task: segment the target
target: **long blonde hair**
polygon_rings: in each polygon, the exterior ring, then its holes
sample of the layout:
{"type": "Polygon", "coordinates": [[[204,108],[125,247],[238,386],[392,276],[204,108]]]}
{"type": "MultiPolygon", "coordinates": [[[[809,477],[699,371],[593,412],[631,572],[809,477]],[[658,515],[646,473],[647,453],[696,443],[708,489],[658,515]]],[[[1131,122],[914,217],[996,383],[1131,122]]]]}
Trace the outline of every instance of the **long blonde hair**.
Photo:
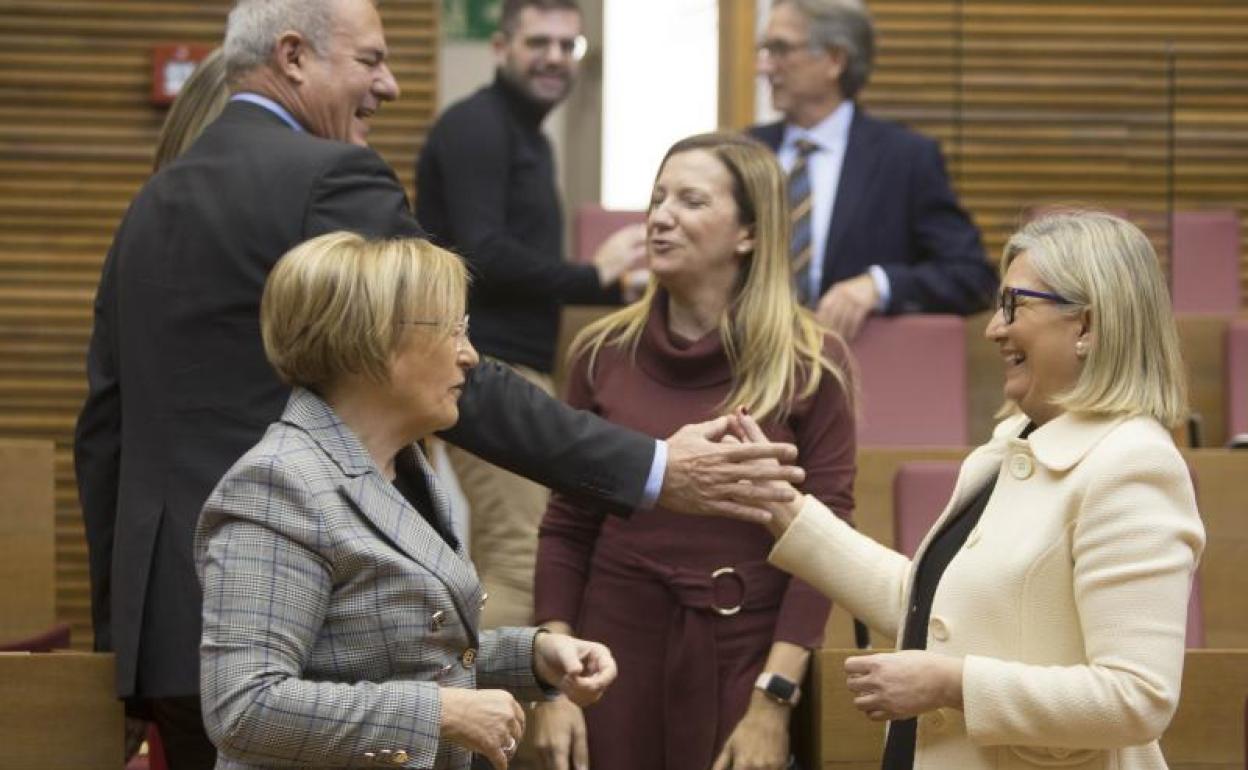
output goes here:
{"type": "MultiPolygon", "coordinates": [[[[756,141],[735,133],[709,133],[687,137],[669,148],[658,171],[676,154],[697,150],[710,152],[724,164],[732,179],[739,224],[753,229],[754,250],[745,256],[727,311],[719,321],[720,338],[732,370],[733,386],[717,410],[726,412],[743,405],[758,419],[785,420],[796,401],[810,397],[817,391],[825,371],[833,376],[849,398],[853,396],[846,371],[824,353],[824,336],[834,334],[820,326],[811,312],[795,301],[789,252],[790,229],[785,178],[771,151],[756,141]]],[[[624,348],[633,357],[660,287],[653,277],[640,301],[587,325],[575,338],[568,354],[572,360],[587,354],[591,379],[597,356],[604,346],[624,348]]]]}

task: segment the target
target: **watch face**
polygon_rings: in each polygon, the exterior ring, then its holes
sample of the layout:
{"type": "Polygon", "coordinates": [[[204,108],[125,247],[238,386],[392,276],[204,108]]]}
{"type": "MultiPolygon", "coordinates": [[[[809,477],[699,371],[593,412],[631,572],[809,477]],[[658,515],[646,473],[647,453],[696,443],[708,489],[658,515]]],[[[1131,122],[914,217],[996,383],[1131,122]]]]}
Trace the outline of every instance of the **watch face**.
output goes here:
{"type": "Polygon", "coordinates": [[[780,675],[768,672],[763,672],[756,682],[756,687],[760,689],[770,698],[779,702],[791,705],[796,705],[800,692],[798,684],[780,675]]]}
{"type": "Polygon", "coordinates": [[[793,695],[797,688],[796,684],[779,676],[773,675],[770,680],[767,689],[770,693],[783,700],[788,701],[792,700],[793,695]]]}

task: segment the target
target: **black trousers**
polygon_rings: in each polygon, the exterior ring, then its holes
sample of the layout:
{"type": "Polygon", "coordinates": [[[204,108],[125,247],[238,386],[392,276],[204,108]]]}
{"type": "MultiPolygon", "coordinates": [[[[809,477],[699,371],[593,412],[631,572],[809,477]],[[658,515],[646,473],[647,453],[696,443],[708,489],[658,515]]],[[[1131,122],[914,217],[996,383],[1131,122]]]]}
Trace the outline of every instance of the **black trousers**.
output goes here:
{"type": "Polygon", "coordinates": [[[170,770],[212,770],[216,762],[216,750],[206,734],[202,717],[200,699],[195,696],[151,699],[146,701],[152,719],[158,729],[170,770]]]}

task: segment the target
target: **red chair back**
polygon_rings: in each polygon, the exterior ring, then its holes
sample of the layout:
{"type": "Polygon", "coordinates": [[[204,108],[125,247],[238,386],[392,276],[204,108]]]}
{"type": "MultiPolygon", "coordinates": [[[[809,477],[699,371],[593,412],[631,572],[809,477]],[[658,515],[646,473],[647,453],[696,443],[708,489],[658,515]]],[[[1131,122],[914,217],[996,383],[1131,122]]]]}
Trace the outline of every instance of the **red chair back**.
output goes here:
{"type": "Polygon", "coordinates": [[[860,400],[858,428],[859,446],[964,446],[968,443],[968,395],[966,368],[966,326],[963,318],[947,315],[908,315],[870,318],[851,346],[857,362],[860,400]]]}
{"type": "Polygon", "coordinates": [[[21,639],[0,643],[0,652],[49,652],[53,650],[66,649],[70,648],[71,634],[70,624],[62,623],[35,635],[21,639]]]}
{"type": "Polygon", "coordinates": [[[897,469],[893,482],[894,520],[894,549],[910,558],[914,556],[921,541],[936,522],[953,493],[960,464],[956,461],[913,461],[904,463],[897,469]]]}
{"type": "Polygon", "coordinates": [[[645,221],[645,212],[629,210],[607,210],[596,204],[587,204],[579,207],[576,213],[573,260],[582,263],[590,262],[597,248],[613,233],[624,226],[645,221]]]}
{"type": "Polygon", "coordinates": [[[1227,437],[1242,435],[1248,436],[1248,319],[1239,319],[1231,322],[1228,327],[1226,342],[1227,347],[1225,372],[1226,384],[1227,437]]]}
{"type": "Polygon", "coordinates": [[[1217,210],[1176,212],[1173,219],[1172,240],[1171,286],[1173,305],[1176,312],[1199,313],[1238,313],[1240,305],[1240,225],[1237,212],[1231,208],[1217,210]]]}

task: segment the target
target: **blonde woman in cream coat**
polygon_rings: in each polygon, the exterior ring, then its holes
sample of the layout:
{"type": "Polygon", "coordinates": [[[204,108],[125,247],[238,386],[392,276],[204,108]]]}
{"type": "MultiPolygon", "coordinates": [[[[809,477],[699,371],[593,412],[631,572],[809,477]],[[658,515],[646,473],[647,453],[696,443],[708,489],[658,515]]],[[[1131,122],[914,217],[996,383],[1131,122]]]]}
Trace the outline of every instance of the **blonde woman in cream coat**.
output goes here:
{"type": "MultiPolygon", "coordinates": [[[[1185,622],[1190,585],[1205,540],[1188,471],[1167,430],[1184,414],[1185,392],[1176,334],[1163,281],[1150,243],[1135,226],[1105,213],[1075,212],[1032,222],[1005,246],[1002,300],[985,333],[1002,351],[1009,415],[961,467],[954,494],[913,561],[853,530],[812,497],[773,508],[774,563],[816,586],[861,619],[896,639],[900,652],[854,657],[845,663],[855,705],[873,720],[892,720],[884,767],[909,769],[1038,768],[1142,770],[1167,767],[1157,742],[1177,708],[1185,644],[1185,622]],[[943,547],[946,565],[933,582],[929,573],[943,547]],[[929,612],[927,622],[906,632],[908,618],[929,612]]],[[[744,440],[762,440],[747,417],[737,425],[744,440]]]]}

